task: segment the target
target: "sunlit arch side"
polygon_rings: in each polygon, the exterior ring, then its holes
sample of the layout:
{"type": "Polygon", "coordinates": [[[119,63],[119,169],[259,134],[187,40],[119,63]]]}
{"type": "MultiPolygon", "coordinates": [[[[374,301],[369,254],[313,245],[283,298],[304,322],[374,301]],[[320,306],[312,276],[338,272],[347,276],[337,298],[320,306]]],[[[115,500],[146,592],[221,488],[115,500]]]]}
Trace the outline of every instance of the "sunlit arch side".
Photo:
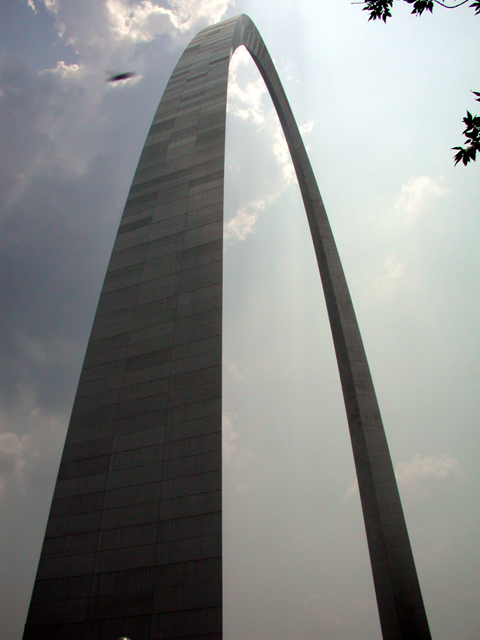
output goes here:
{"type": "Polygon", "coordinates": [[[356,467],[383,636],[390,640],[428,640],[430,635],[394,473],[363,345],[336,246],[306,151],[281,84],[263,41],[249,17],[240,16],[202,30],[187,47],[171,76],[152,123],[127,200],[101,294],[72,413],[23,640],[63,639],[92,640],[125,636],[133,638],[222,638],[221,452],[223,207],[226,107],[229,62],[235,49],[244,44],[256,63],[274,102],[292,157],[305,206],[321,276],[339,368],[356,467]]]}

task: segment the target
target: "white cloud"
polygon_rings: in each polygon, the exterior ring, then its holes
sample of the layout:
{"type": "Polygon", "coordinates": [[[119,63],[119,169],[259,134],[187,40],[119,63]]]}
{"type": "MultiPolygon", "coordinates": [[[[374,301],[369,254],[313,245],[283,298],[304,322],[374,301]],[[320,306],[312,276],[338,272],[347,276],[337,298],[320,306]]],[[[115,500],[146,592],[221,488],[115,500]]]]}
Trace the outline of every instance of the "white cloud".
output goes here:
{"type": "Polygon", "coordinates": [[[110,26],[112,33],[119,39],[127,38],[136,42],[147,42],[152,40],[157,34],[170,32],[177,29],[181,28],[181,23],[175,15],[172,10],[161,7],[147,0],[133,7],[126,2],[119,0],[109,0],[106,5],[108,10],[110,26]]]}
{"type": "Polygon", "coordinates": [[[37,456],[31,436],[29,435],[18,436],[11,432],[5,431],[0,433],[0,494],[3,493],[6,487],[6,477],[11,475],[21,477],[28,460],[37,456]]]}
{"type": "Polygon", "coordinates": [[[33,0],[27,0],[27,2],[28,6],[32,9],[34,13],[37,13],[37,11],[34,3],[33,0]]]}
{"type": "Polygon", "coordinates": [[[80,3],[73,0],[30,0],[32,8],[37,8],[40,1],[52,15],[56,32],[62,46],[71,46],[76,54],[81,57],[82,65],[95,76],[100,70],[112,68],[122,70],[126,64],[135,59],[136,68],[147,66],[154,56],[152,49],[139,51],[135,46],[151,42],[160,36],[167,36],[161,43],[163,61],[176,48],[187,44],[189,37],[206,26],[222,20],[233,0],[114,0],[89,0],[80,3]]]}
{"type": "Polygon", "coordinates": [[[236,449],[235,442],[238,438],[238,434],[235,430],[233,424],[233,415],[227,412],[222,412],[222,452],[225,460],[231,461],[232,456],[236,449]]]}
{"type": "MultiPolygon", "coordinates": [[[[225,224],[224,235],[226,248],[235,241],[245,241],[254,231],[259,214],[275,203],[278,199],[289,187],[297,182],[294,168],[285,138],[276,112],[269,98],[267,89],[263,80],[256,69],[249,53],[244,47],[239,47],[231,60],[229,76],[227,110],[230,116],[243,123],[244,136],[242,140],[242,148],[254,148],[259,162],[263,163],[264,190],[257,198],[253,199],[246,205],[236,210],[234,217],[225,224]],[[251,145],[248,141],[249,136],[258,138],[251,145]],[[268,164],[268,154],[275,162],[268,164]]],[[[315,122],[310,120],[299,128],[304,135],[312,131],[315,122]]],[[[227,165],[233,165],[238,172],[238,163],[228,157],[227,165]]]]}
{"type": "Polygon", "coordinates": [[[234,425],[236,416],[228,412],[223,411],[222,414],[222,453],[225,466],[225,479],[235,492],[245,492],[248,488],[248,482],[249,472],[252,463],[256,460],[257,456],[252,450],[248,450],[238,447],[238,443],[239,435],[234,425]]]}
{"type": "Polygon", "coordinates": [[[11,432],[0,433],[0,473],[17,473],[21,470],[25,463],[24,454],[25,444],[27,436],[19,437],[11,432]]]}
{"type": "Polygon", "coordinates": [[[299,127],[300,132],[302,135],[310,133],[312,131],[315,124],[314,120],[310,120],[305,123],[299,127]]]}
{"type": "Polygon", "coordinates": [[[76,78],[81,69],[81,67],[77,64],[66,65],[64,61],[58,61],[56,67],[50,69],[46,69],[44,73],[50,73],[54,74],[63,79],[69,79],[76,78]]]}
{"type": "Polygon", "coordinates": [[[46,9],[55,14],[57,14],[59,9],[58,0],[43,0],[46,9]]]}
{"type": "Polygon", "coordinates": [[[230,379],[235,382],[244,382],[244,377],[240,371],[239,371],[238,367],[235,362],[224,359],[224,369],[230,379]]]}
{"type": "Polygon", "coordinates": [[[403,263],[396,261],[390,256],[388,256],[385,265],[385,269],[387,273],[387,278],[392,279],[399,279],[403,275],[404,271],[404,267],[403,263]]]}
{"type": "Polygon", "coordinates": [[[233,218],[224,224],[224,234],[225,248],[233,241],[245,241],[249,235],[255,231],[255,224],[258,217],[258,213],[265,210],[267,206],[267,202],[263,200],[251,203],[246,207],[241,207],[233,218]]]}
{"type": "Polygon", "coordinates": [[[227,104],[227,110],[232,116],[237,117],[244,121],[250,122],[256,125],[258,130],[266,125],[264,98],[267,92],[265,84],[262,78],[258,77],[254,80],[249,80],[243,87],[239,79],[239,70],[243,67],[252,65],[251,57],[246,48],[242,46],[237,50],[232,58],[229,69],[228,91],[227,104]]]}
{"type": "MultiPolygon", "coordinates": [[[[295,172],[288,148],[276,113],[268,99],[266,85],[260,76],[253,81],[249,80],[243,88],[239,78],[239,69],[247,65],[252,66],[252,60],[247,50],[242,45],[233,56],[230,66],[228,89],[227,111],[233,116],[254,124],[258,130],[268,128],[271,138],[271,144],[274,157],[282,169],[284,190],[295,181],[295,172]]],[[[302,134],[311,132],[314,123],[310,120],[299,128],[302,134]]]]}
{"type": "Polygon", "coordinates": [[[344,496],[343,501],[347,501],[354,497],[353,496],[357,495],[359,491],[358,486],[358,481],[356,477],[355,478],[351,483],[350,483],[344,496]]]}
{"type": "Polygon", "coordinates": [[[405,276],[405,268],[404,263],[399,261],[392,256],[388,256],[385,262],[384,269],[380,277],[373,281],[375,288],[379,289],[386,294],[392,293],[396,288],[399,281],[405,276]]]}
{"type": "Polygon", "coordinates": [[[133,5],[126,0],[107,0],[106,6],[108,11],[111,32],[119,39],[129,39],[135,42],[148,42],[152,40],[158,35],[177,31],[185,32],[192,28],[198,21],[206,19],[209,25],[221,20],[232,0],[172,0],[170,8],[165,8],[150,0],[145,0],[133,5]]]}
{"type": "Polygon", "coordinates": [[[430,495],[432,482],[439,482],[445,480],[459,470],[459,464],[456,458],[443,454],[440,456],[422,456],[415,454],[411,459],[402,461],[396,466],[395,471],[396,476],[399,487],[407,490],[410,494],[417,495],[426,498],[430,495]]]}
{"type": "Polygon", "coordinates": [[[296,183],[296,176],[295,171],[288,147],[283,132],[277,119],[276,120],[273,132],[274,143],[273,144],[273,154],[282,171],[283,181],[283,187],[277,197],[292,184],[296,183]]]}
{"type": "Polygon", "coordinates": [[[395,209],[403,214],[407,223],[413,223],[420,215],[424,213],[426,208],[433,199],[445,196],[450,190],[441,185],[442,178],[435,180],[427,176],[421,176],[417,178],[411,178],[408,183],[402,186],[401,194],[395,203],[395,209]]]}
{"type": "MultiPolygon", "coordinates": [[[[428,498],[431,492],[432,484],[443,481],[459,471],[459,464],[456,458],[443,454],[440,456],[422,456],[415,454],[408,460],[404,460],[397,464],[395,468],[395,474],[398,485],[406,495],[417,497],[428,498]]],[[[344,501],[351,499],[354,495],[358,494],[358,483],[356,477],[348,487],[344,497],[344,501]]]]}

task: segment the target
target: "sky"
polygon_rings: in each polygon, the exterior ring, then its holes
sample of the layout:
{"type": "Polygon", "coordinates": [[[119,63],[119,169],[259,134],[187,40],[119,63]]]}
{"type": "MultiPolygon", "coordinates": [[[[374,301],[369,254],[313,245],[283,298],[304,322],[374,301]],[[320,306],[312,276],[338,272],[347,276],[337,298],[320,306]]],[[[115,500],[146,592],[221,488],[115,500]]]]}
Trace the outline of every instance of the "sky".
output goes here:
{"type": "MultiPolygon", "coordinates": [[[[206,25],[244,12],[254,20],[272,55],[303,136],[331,222],[355,306],[383,416],[433,638],[475,640],[480,636],[479,459],[480,363],[480,236],[479,163],[454,167],[451,147],[462,144],[462,116],[478,106],[469,90],[480,90],[480,20],[468,6],[413,18],[406,3],[395,2],[393,18],[386,24],[369,22],[361,6],[342,0],[277,0],[275,5],[247,0],[0,0],[0,477],[0,640],[21,640],[63,444],[86,345],[107,264],[129,187],[153,114],[175,64],[192,37],[206,25]],[[104,82],[109,74],[132,70],[138,75],[115,85],[104,82]]],[[[224,344],[224,640],[380,640],[381,636],[346,419],[319,275],[296,180],[279,125],[261,78],[244,50],[238,50],[231,62],[227,127],[225,213],[224,344]]]]}

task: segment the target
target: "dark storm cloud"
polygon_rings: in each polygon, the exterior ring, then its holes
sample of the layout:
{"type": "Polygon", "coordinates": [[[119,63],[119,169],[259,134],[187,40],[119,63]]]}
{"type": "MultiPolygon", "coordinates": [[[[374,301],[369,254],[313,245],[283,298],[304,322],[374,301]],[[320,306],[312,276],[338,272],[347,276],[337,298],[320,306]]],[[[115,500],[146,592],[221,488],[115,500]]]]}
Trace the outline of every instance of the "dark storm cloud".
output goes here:
{"type": "Polygon", "coordinates": [[[1,334],[0,373],[4,382],[0,391],[0,401],[5,408],[21,403],[21,394],[29,387],[42,407],[55,411],[64,409],[65,397],[75,375],[87,325],[92,313],[100,283],[98,272],[105,262],[105,243],[111,241],[112,225],[98,211],[106,208],[106,171],[100,159],[87,177],[65,172],[53,160],[54,144],[41,130],[42,120],[53,107],[57,112],[64,111],[79,96],[65,93],[64,105],[58,99],[58,80],[50,74],[35,74],[21,60],[4,57],[0,77],[0,90],[3,95],[0,116],[3,149],[0,254],[0,266],[2,274],[0,330],[1,334]]]}
{"type": "Polygon", "coordinates": [[[6,346],[0,355],[0,363],[6,383],[0,391],[2,403],[10,404],[16,401],[21,390],[27,385],[33,388],[41,406],[55,411],[64,406],[66,390],[71,388],[72,378],[77,375],[78,360],[101,284],[101,272],[112,236],[112,225],[104,220],[99,210],[106,199],[104,188],[106,176],[100,160],[87,181],[73,178],[52,177],[32,180],[17,205],[11,208],[0,237],[1,267],[4,279],[0,300],[3,310],[1,325],[2,343],[6,346]]]}
{"type": "Polygon", "coordinates": [[[27,391],[34,397],[37,408],[64,415],[68,412],[109,253],[138,153],[136,139],[146,131],[145,118],[151,118],[152,107],[131,123],[133,93],[114,95],[76,66],[69,68],[60,63],[54,71],[36,70],[17,57],[3,55],[0,71],[0,138],[2,142],[0,189],[0,267],[2,272],[0,334],[0,373],[4,382],[0,391],[0,408],[9,409],[21,406],[27,391]],[[128,149],[131,155],[125,160],[128,149]]]}
{"type": "Polygon", "coordinates": [[[48,145],[48,137],[39,131],[36,124],[52,93],[52,87],[37,77],[24,61],[17,57],[10,56],[5,53],[0,53],[0,90],[2,98],[0,102],[0,136],[2,147],[2,155],[0,161],[0,201],[2,205],[2,220],[7,214],[5,208],[12,195],[18,177],[30,164],[32,157],[41,146],[48,145]]]}

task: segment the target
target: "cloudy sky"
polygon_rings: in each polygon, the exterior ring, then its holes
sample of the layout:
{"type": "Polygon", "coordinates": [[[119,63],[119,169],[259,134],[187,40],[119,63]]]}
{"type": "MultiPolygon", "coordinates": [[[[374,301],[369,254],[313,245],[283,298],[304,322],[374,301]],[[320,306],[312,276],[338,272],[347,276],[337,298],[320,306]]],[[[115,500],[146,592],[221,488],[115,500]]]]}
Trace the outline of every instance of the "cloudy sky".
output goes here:
{"type": "MultiPolygon", "coordinates": [[[[453,168],[451,147],[462,143],[462,116],[477,107],[470,90],[480,90],[480,21],[467,6],[414,19],[400,1],[389,24],[369,23],[362,7],[338,0],[257,2],[241,0],[0,0],[0,379],[0,639],[21,639],[69,415],[98,296],[123,206],[149,124],[173,67],[190,39],[205,25],[245,12],[255,21],[274,59],[304,137],[340,250],[367,350],[395,466],[434,640],[477,640],[480,634],[479,468],[480,218],[480,163],[453,168]],[[115,86],[104,82],[109,73],[136,70],[138,76],[115,86]]],[[[271,103],[253,64],[242,49],[232,59],[228,118],[225,248],[224,422],[225,640],[380,640],[380,630],[343,403],[317,268],[295,177],[271,103]]]]}

